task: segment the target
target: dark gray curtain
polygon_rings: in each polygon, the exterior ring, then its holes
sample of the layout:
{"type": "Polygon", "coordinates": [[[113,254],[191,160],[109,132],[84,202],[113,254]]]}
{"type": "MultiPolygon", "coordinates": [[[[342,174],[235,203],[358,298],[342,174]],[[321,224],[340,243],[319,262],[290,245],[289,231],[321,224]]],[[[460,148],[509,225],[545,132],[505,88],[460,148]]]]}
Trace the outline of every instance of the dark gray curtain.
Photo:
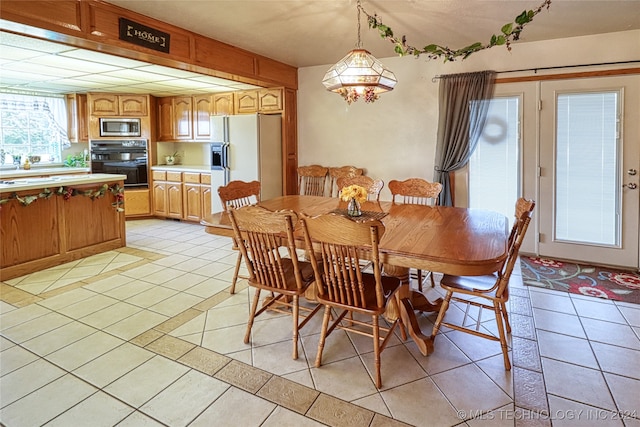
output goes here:
{"type": "Polygon", "coordinates": [[[465,165],[474,151],[485,124],[489,102],[493,94],[495,75],[495,71],[485,71],[481,72],[447,75],[440,76],[439,99],[439,112],[434,181],[440,182],[443,186],[439,199],[439,204],[445,206],[452,206],[452,191],[449,172],[459,169],[465,165]]]}

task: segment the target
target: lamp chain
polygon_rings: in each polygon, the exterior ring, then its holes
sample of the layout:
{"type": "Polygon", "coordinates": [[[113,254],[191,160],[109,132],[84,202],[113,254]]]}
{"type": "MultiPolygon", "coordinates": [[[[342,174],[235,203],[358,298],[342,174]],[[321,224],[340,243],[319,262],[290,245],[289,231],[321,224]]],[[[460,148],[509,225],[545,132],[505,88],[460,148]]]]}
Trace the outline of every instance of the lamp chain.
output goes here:
{"type": "Polygon", "coordinates": [[[357,49],[361,49],[362,48],[361,39],[361,25],[360,23],[361,7],[362,9],[360,0],[357,0],[357,43],[356,47],[357,49]]]}

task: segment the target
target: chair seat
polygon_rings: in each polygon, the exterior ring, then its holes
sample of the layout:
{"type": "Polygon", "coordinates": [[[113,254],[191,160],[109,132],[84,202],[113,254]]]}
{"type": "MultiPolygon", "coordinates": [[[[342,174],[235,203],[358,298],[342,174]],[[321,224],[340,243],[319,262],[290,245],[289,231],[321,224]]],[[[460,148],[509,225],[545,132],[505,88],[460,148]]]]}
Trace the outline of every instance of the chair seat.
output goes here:
{"type": "Polygon", "coordinates": [[[401,282],[398,278],[389,276],[382,276],[382,287],[385,298],[384,305],[378,309],[377,305],[375,289],[376,284],[374,274],[364,273],[362,274],[365,290],[364,288],[366,307],[362,308],[357,308],[352,305],[343,304],[339,302],[330,299],[327,294],[323,295],[317,295],[318,302],[325,304],[329,304],[340,309],[344,309],[369,315],[381,315],[386,309],[387,301],[392,297],[400,286],[401,282]]]}
{"type": "MultiPolygon", "coordinates": [[[[288,258],[284,258],[282,261],[283,270],[287,279],[286,284],[285,282],[286,289],[279,289],[278,292],[288,295],[302,295],[305,291],[314,281],[314,273],[312,265],[309,262],[299,261],[298,264],[302,278],[303,283],[303,287],[299,289],[295,279],[293,262],[288,258]]],[[[272,286],[264,286],[256,280],[250,284],[258,288],[272,290],[272,286]]]]}
{"type": "Polygon", "coordinates": [[[495,274],[479,276],[454,276],[445,274],[439,284],[446,290],[450,290],[458,292],[472,293],[481,292],[493,295],[495,295],[495,291],[496,283],[498,276],[495,274]]]}

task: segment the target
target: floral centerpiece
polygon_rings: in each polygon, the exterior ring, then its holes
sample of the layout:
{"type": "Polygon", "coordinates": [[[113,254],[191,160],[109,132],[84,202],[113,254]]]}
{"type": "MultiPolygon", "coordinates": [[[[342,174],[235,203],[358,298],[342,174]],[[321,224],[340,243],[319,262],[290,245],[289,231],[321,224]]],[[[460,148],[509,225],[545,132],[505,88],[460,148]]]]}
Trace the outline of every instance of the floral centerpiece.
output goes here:
{"type": "Polygon", "coordinates": [[[344,187],[341,191],[341,199],[348,202],[347,212],[349,216],[360,216],[361,212],[360,203],[361,203],[367,200],[367,190],[361,186],[357,185],[349,185],[351,186],[344,187]]]}

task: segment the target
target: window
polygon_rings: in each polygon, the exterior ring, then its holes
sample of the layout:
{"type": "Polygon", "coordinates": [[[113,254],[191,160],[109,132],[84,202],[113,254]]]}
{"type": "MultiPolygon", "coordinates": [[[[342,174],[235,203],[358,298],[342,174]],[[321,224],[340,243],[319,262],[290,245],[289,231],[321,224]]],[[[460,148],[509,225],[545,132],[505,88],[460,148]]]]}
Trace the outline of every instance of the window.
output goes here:
{"type": "Polygon", "coordinates": [[[618,225],[620,202],[617,198],[619,185],[617,180],[619,144],[618,131],[619,101],[618,92],[600,92],[598,93],[582,93],[562,94],[557,97],[556,157],[556,195],[555,236],[556,240],[611,245],[618,245],[618,225]]]}
{"type": "Polygon", "coordinates": [[[485,127],[476,148],[469,161],[469,208],[484,209],[500,212],[513,221],[513,216],[515,201],[519,197],[520,177],[519,139],[520,141],[519,120],[520,96],[500,97],[491,99],[485,127]]]}
{"type": "Polygon", "coordinates": [[[66,105],[64,99],[50,97],[9,94],[0,94],[0,162],[5,163],[14,163],[20,158],[23,163],[26,156],[39,156],[41,162],[61,162],[62,148],[67,148],[69,144],[67,133],[67,122],[66,105]]]}

